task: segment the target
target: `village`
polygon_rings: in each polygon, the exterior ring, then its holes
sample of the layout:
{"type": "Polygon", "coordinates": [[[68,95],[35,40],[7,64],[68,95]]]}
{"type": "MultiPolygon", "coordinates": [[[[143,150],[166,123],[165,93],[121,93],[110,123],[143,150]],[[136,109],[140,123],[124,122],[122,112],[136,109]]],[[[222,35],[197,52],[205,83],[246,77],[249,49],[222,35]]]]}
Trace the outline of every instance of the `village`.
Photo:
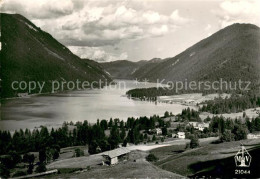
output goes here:
{"type": "MultiPolygon", "coordinates": [[[[60,130],[49,129],[45,127],[39,128],[39,132],[43,134],[48,138],[49,135],[54,137],[58,135],[64,135],[69,139],[63,139],[67,142],[63,144],[61,138],[57,138],[60,148],[56,157],[52,151],[55,151],[57,147],[46,149],[46,157],[42,160],[41,152],[30,152],[25,155],[34,156],[33,163],[28,165],[25,161],[18,164],[17,172],[20,173],[30,166],[35,166],[44,160],[46,164],[46,170],[37,170],[29,175],[25,175],[26,178],[57,174],[58,173],[81,173],[99,170],[100,169],[117,165],[128,164],[132,166],[137,162],[151,166],[153,165],[145,162],[157,161],[156,156],[149,157],[150,152],[161,148],[163,150],[168,147],[180,148],[180,152],[189,151],[195,148],[208,145],[215,142],[219,142],[245,139],[252,140],[256,140],[260,139],[260,133],[257,129],[252,131],[250,123],[259,122],[253,118],[248,121],[248,119],[232,120],[217,116],[207,117],[202,120],[199,112],[189,108],[185,108],[180,114],[176,115],[166,111],[163,116],[157,116],[134,118],[130,118],[125,122],[118,119],[102,120],[93,125],[88,123],[87,121],[75,123],[71,122],[65,122],[60,130]],[[233,138],[220,129],[228,127],[230,122],[236,125],[241,125],[241,120],[248,125],[249,133],[244,133],[245,136],[241,138],[240,132],[232,134],[233,138]],[[89,132],[83,130],[91,130],[90,136],[83,140],[95,137],[91,133],[95,133],[94,129],[97,131],[96,135],[101,135],[100,139],[96,136],[100,142],[90,141],[84,145],[77,145],[82,144],[80,135],[84,135],[89,132]],[[70,137],[72,141],[79,140],[79,142],[67,147],[70,137]]],[[[5,161],[6,155],[2,155],[0,161],[5,161]]],[[[13,136],[22,135],[19,131],[13,134],[13,136]]],[[[23,178],[23,175],[19,177],[23,178]]]]}

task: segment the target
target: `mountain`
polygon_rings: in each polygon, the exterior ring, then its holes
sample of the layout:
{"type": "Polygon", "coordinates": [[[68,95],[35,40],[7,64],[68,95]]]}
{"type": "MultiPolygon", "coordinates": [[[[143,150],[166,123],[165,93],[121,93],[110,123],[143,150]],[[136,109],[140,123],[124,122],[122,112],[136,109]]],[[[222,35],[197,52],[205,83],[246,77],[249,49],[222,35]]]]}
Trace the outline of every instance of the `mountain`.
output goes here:
{"type": "MultiPolygon", "coordinates": [[[[50,92],[51,88],[51,80],[64,81],[71,81],[76,82],[76,80],[92,82],[100,80],[105,81],[111,81],[111,79],[100,66],[90,60],[84,59],[84,60],[75,55],[66,47],[60,43],[49,34],[37,27],[27,19],[21,15],[17,14],[9,14],[1,13],[1,38],[2,42],[1,59],[0,63],[1,65],[2,93],[2,97],[11,97],[16,95],[21,92],[27,92],[27,89],[15,91],[10,88],[13,81],[27,81],[25,82],[33,81],[40,82],[45,80],[46,84],[43,92],[50,92]]],[[[36,90],[31,93],[35,93],[39,90],[36,90]]]]}
{"type": "Polygon", "coordinates": [[[133,73],[142,66],[148,62],[146,61],[142,61],[134,62],[126,60],[119,60],[117,61],[101,63],[100,64],[107,72],[107,73],[111,75],[112,78],[117,79],[133,79],[133,73]]]}
{"type": "Polygon", "coordinates": [[[154,58],[148,61],[144,60],[143,60],[136,62],[134,62],[126,60],[121,60],[110,62],[101,63],[102,67],[110,74],[112,78],[121,79],[133,79],[137,78],[143,74],[141,73],[148,72],[148,70],[154,67],[159,63],[162,62],[162,59],[158,58],[154,58]]]}
{"type": "Polygon", "coordinates": [[[151,81],[161,80],[165,79],[165,82],[170,81],[180,80],[182,81],[186,79],[189,81],[193,80],[198,81],[213,81],[221,79],[229,81],[235,81],[240,79],[244,81],[250,81],[258,83],[260,78],[260,32],[259,27],[251,24],[234,24],[219,31],[207,38],[199,42],[173,58],[164,59],[158,64],[151,66],[151,64],[143,66],[132,75],[135,77],[141,79],[147,78],[151,81]]]}
{"type": "Polygon", "coordinates": [[[159,64],[163,62],[166,59],[154,58],[148,61],[148,62],[141,66],[132,74],[132,78],[137,79],[142,79],[142,77],[143,75],[148,73],[159,64]]]}

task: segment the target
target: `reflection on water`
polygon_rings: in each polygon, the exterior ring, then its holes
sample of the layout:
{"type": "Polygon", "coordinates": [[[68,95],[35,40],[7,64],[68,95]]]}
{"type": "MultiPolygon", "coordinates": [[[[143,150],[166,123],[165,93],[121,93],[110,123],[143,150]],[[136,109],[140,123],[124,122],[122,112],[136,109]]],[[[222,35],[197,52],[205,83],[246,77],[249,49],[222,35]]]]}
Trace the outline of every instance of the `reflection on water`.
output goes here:
{"type": "Polygon", "coordinates": [[[154,114],[163,115],[165,111],[170,111],[176,114],[186,107],[179,104],[169,104],[161,103],[155,104],[154,102],[140,101],[129,99],[125,96],[125,92],[130,89],[136,88],[153,87],[157,85],[152,83],[147,84],[141,83],[137,85],[132,81],[124,81],[127,87],[123,89],[119,88],[119,84],[112,86],[112,88],[68,92],[64,93],[40,96],[35,96],[26,98],[14,99],[8,100],[2,103],[1,110],[0,130],[13,130],[23,128],[29,128],[31,129],[43,125],[55,127],[60,126],[65,121],[82,121],[87,120],[90,122],[94,122],[98,119],[104,119],[117,118],[126,120],[127,117],[150,116],[154,114]]]}

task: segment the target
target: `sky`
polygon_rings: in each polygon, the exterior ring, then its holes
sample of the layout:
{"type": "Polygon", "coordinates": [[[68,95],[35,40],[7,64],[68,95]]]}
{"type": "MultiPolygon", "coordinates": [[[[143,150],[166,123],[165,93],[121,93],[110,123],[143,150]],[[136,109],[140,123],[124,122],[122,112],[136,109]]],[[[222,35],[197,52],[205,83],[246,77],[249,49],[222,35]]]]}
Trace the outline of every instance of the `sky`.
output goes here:
{"type": "Polygon", "coordinates": [[[129,60],[134,61],[145,60],[149,60],[153,58],[165,58],[172,57],[183,51],[194,44],[223,28],[234,23],[251,23],[260,26],[260,0],[115,0],[13,0],[0,0],[0,12],[13,13],[18,13],[26,17],[43,30],[46,31],[59,41],[65,45],[74,53],[82,58],[88,58],[99,62],[103,62],[119,60],[129,60]]]}

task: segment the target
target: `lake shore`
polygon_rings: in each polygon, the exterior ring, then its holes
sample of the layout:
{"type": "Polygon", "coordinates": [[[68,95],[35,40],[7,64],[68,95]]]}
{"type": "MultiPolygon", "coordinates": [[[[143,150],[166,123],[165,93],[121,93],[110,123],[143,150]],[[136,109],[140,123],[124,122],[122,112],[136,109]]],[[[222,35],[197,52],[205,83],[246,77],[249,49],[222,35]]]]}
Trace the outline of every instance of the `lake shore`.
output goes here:
{"type": "MultiPolygon", "coordinates": [[[[125,94],[126,90],[128,89],[139,87],[148,87],[140,82],[137,87],[133,80],[125,81],[127,89],[123,89],[119,88],[117,84],[111,88],[105,89],[100,89],[77,91],[72,91],[65,93],[58,93],[51,95],[41,95],[25,98],[21,98],[6,100],[3,104],[2,102],[1,111],[0,130],[8,130],[12,131],[22,129],[33,129],[40,126],[55,127],[61,126],[65,122],[74,122],[87,120],[91,123],[95,123],[98,119],[102,120],[103,119],[109,120],[111,118],[118,118],[121,120],[127,120],[128,117],[134,117],[158,115],[162,116],[166,110],[175,114],[179,114],[184,109],[188,107],[180,104],[172,104],[162,103],[156,104],[151,102],[132,100],[126,97],[125,94]]],[[[152,83],[148,86],[157,85],[152,83]]]]}

